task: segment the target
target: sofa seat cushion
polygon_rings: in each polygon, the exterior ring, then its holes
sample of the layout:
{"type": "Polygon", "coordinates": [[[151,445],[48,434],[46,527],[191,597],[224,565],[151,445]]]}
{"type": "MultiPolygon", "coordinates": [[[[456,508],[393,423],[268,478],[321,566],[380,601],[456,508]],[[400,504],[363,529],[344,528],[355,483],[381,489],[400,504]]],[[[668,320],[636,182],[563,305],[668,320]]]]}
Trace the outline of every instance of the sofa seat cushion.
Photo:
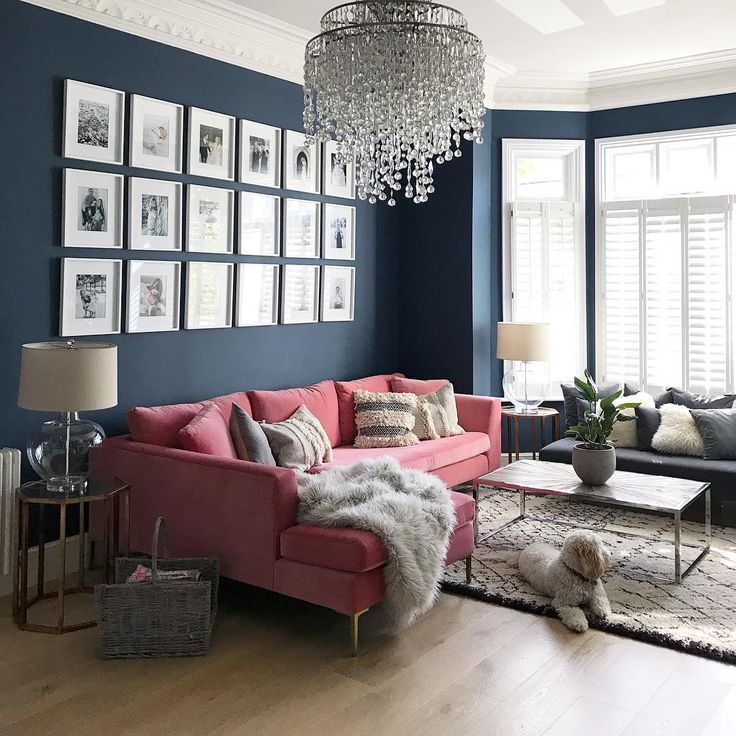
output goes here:
{"type": "Polygon", "coordinates": [[[310,472],[320,472],[336,465],[349,465],[365,460],[390,456],[396,458],[403,467],[429,472],[435,469],[445,467],[485,453],[490,449],[490,440],[488,434],[476,432],[469,432],[461,435],[433,440],[423,441],[419,444],[407,447],[379,448],[362,449],[351,446],[333,448],[333,462],[314,467],[310,472]]]}
{"type": "MultiPolygon", "coordinates": [[[[381,566],[387,561],[385,549],[379,538],[371,532],[352,528],[329,528],[307,525],[297,525],[283,531],[280,538],[280,551],[283,558],[307,564],[338,570],[357,573],[365,572],[381,566]]],[[[471,496],[451,491],[456,517],[456,528],[472,522],[474,511],[474,502],[471,496]]]]}

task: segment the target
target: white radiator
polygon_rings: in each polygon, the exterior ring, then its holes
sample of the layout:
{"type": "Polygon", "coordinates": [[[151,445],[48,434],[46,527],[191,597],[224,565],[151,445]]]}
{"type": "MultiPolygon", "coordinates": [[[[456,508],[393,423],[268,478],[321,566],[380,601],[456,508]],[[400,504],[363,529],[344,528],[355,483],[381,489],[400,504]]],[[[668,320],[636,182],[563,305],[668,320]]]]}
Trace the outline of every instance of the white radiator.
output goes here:
{"type": "Polygon", "coordinates": [[[21,453],[18,449],[4,448],[0,452],[0,573],[6,576],[10,574],[14,543],[14,533],[17,528],[17,521],[14,517],[14,498],[15,490],[20,484],[21,453]]]}

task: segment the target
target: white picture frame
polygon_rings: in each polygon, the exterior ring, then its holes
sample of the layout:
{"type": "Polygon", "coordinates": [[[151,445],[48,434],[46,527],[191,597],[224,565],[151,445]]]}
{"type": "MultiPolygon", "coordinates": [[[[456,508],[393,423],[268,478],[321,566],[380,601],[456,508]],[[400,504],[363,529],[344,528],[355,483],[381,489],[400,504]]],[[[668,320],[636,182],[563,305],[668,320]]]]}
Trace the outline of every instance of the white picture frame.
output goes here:
{"type": "Polygon", "coordinates": [[[182,105],[135,94],[131,98],[130,129],[129,133],[130,143],[129,159],[130,166],[174,173],[182,173],[183,159],[183,132],[184,110],[182,105]]]}
{"type": "Polygon", "coordinates": [[[121,312],[122,260],[111,259],[61,258],[59,336],[68,337],[110,334],[119,334],[121,330],[121,312]]]}
{"type": "Polygon", "coordinates": [[[235,177],[235,117],[194,107],[189,108],[189,135],[188,174],[233,181],[235,177]]]}
{"type": "Polygon", "coordinates": [[[322,258],[329,260],[355,260],[356,246],[356,208],[352,206],[340,205],[325,202],[323,206],[322,223],[322,258]]]}
{"type": "Polygon", "coordinates": [[[280,128],[267,125],[248,120],[240,120],[240,130],[239,181],[246,183],[275,188],[279,188],[281,183],[281,145],[282,133],[280,128]]]}
{"type": "Polygon", "coordinates": [[[242,255],[248,255],[276,257],[280,256],[281,226],[281,200],[279,196],[242,191],[239,194],[239,226],[238,253],[242,255]]]}
{"type": "Polygon", "coordinates": [[[124,179],[122,175],[75,169],[65,169],[63,177],[62,208],[62,221],[63,247],[123,248],[123,193],[124,179]]]}
{"type": "Polygon", "coordinates": [[[280,268],[278,264],[238,263],[236,299],[235,322],[236,327],[278,325],[279,307],[279,282],[280,268]]]}
{"type": "Polygon", "coordinates": [[[66,79],[64,87],[63,140],[62,151],[63,157],[121,165],[123,161],[123,149],[125,106],[125,92],[74,80],[66,79]]]}
{"type": "Polygon", "coordinates": [[[310,146],[306,145],[305,133],[291,130],[283,130],[283,189],[312,193],[319,193],[321,170],[321,162],[319,154],[319,146],[316,142],[310,146]]]}
{"type": "Polygon", "coordinates": [[[127,264],[127,277],[126,284],[127,302],[126,333],[137,333],[175,331],[179,329],[180,298],[181,286],[181,263],[176,261],[148,261],[130,260],[127,264]]]}
{"type": "Polygon", "coordinates": [[[292,324],[315,323],[319,321],[319,291],[320,269],[318,265],[303,265],[289,264],[283,266],[283,275],[281,293],[281,320],[283,324],[292,324]]]}
{"type": "Polygon", "coordinates": [[[321,304],[321,321],[327,322],[346,321],[354,321],[354,315],[356,268],[353,267],[324,265],[322,273],[321,304]]]}
{"type": "Polygon", "coordinates": [[[284,256],[290,258],[320,258],[320,205],[318,201],[287,198],[283,200],[284,242],[284,256]]]}
{"type": "Polygon", "coordinates": [[[136,250],[182,251],[182,237],[183,191],[181,183],[154,179],[131,177],[128,182],[128,248],[136,250]]]}
{"type": "Polygon", "coordinates": [[[333,140],[325,143],[322,147],[323,156],[322,167],[323,176],[322,193],[328,196],[349,199],[355,199],[355,168],[354,157],[350,156],[346,161],[339,162],[337,142],[333,140]]]}
{"type": "Polygon", "coordinates": [[[187,185],[186,248],[189,252],[233,254],[234,208],[234,194],[232,190],[196,185],[187,185]]]}
{"type": "Polygon", "coordinates": [[[195,261],[188,261],[186,265],[186,288],[185,297],[184,328],[190,330],[197,329],[228,328],[232,326],[234,264],[230,263],[195,261]]]}

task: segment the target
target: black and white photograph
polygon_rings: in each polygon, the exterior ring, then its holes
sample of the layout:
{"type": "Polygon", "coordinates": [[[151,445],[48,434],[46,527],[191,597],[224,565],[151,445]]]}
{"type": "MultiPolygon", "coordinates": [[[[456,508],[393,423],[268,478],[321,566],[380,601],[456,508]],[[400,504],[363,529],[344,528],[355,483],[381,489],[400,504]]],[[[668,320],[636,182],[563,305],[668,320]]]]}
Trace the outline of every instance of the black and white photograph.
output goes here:
{"type": "Polygon", "coordinates": [[[128,201],[129,227],[128,247],[132,249],[159,250],[181,250],[181,209],[182,185],[176,182],[138,178],[129,178],[129,197],[128,201]]]}
{"type": "Polygon", "coordinates": [[[323,239],[323,258],[333,260],[355,260],[355,207],[325,203],[323,209],[322,221],[323,239]]]}
{"type": "Polygon", "coordinates": [[[281,322],[285,324],[310,323],[319,321],[319,281],[320,267],[305,265],[284,265],[283,269],[284,273],[282,289],[281,322]]]}
{"type": "Polygon", "coordinates": [[[330,141],[323,145],[323,194],[330,196],[355,199],[355,167],[352,155],[341,155],[336,141],[330,141]]]}
{"type": "Polygon", "coordinates": [[[185,329],[227,328],[232,326],[233,284],[234,264],[190,261],[186,264],[187,274],[185,305],[185,329]]]}
{"type": "Polygon", "coordinates": [[[281,129],[248,120],[240,120],[240,157],[239,178],[241,182],[257,184],[263,186],[280,187],[281,129]]]}
{"type": "Polygon", "coordinates": [[[127,300],[128,310],[126,332],[156,332],[178,330],[179,323],[180,263],[168,261],[129,261],[127,275],[127,300]]]}
{"type": "Polygon", "coordinates": [[[280,197],[250,192],[239,192],[240,204],[239,208],[240,228],[238,251],[241,255],[280,256],[280,197]]]}
{"type": "Polygon", "coordinates": [[[285,130],[284,135],[284,188],[294,190],[312,193],[319,193],[319,186],[321,164],[318,153],[318,144],[307,145],[304,132],[285,130]]]}
{"type": "Polygon", "coordinates": [[[319,202],[286,198],[283,202],[284,212],[284,256],[295,258],[318,258],[320,254],[319,243],[319,221],[320,207],[319,202]]]}
{"type": "Polygon", "coordinates": [[[233,117],[192,107],[189,116],[189,154],[188,173],[197,175],[230,180],[234,180],[234,163],[235,121],[233,117]]]}
{"type": "Polygon", "coordinates": [[[63,245],[74,247],[103,247],[122,248],[122,215],[123,177],[119,175],[72,169],[65,169],[64,174],[63,199],[63,245]]]}
{"type": "Polygon", "coordinates": [[[118,164],[123,164],[123,139],[125,96],[124,92],[72,80],[65,80],[64,126],[63,153],[64,157],[118,164]]]}
{"type": "Polygon", "coordinates": [[[121,289],[122,261],[110,259],[88,259],[62,258],[61,265],[60,321],[59,335],[64,337],[90,335],[115,334],[120,332],[121,289]]]}
{"type": "Polygon", "coordinates": [[[238,327],[272,325],[278,323],[278,302],[279,266],[274,264],[238,263],[235,323],[238,327]]]}
{"type": "Polygon", "coordinates": [[[181,173],[182,169],[183,106],[177,104],[138,95],[131,96],[130,162],[132,166],[176,173],[181,173]]]}
{"type": "Polygon", "coordinates": [[[222,253],[233,253],[233,239],[234,191],[217,188],[191,185],[188,187],[187,226],[187,250],[195,252],[222,253]]]}
{"type": "Polygon", "coordinates": [[[322,298],[321,321],[352,321],[354,317],[355,277],[356,271],[354,267],[335,266],[324,266],[322,276],[322,298]]]}

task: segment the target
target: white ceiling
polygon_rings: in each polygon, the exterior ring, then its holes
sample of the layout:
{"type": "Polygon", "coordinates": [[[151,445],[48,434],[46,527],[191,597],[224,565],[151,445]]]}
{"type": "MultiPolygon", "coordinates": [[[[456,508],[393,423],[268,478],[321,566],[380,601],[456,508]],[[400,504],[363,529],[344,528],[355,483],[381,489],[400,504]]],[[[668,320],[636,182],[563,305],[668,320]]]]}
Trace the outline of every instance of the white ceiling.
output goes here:
{"type": "MultiPolygon", "coordinates": [[[[734,48],[736,44],[736,0],[443,0],[466,14],[470,28],[483,39],[488,57],[521,72],[538,72],[582,75],[603,70],[662,61],[734,48]]],[[[341,0],[233,0],[240,5],[266,14],[312,32],[318,32],[320,15],[341,0]]]]}

